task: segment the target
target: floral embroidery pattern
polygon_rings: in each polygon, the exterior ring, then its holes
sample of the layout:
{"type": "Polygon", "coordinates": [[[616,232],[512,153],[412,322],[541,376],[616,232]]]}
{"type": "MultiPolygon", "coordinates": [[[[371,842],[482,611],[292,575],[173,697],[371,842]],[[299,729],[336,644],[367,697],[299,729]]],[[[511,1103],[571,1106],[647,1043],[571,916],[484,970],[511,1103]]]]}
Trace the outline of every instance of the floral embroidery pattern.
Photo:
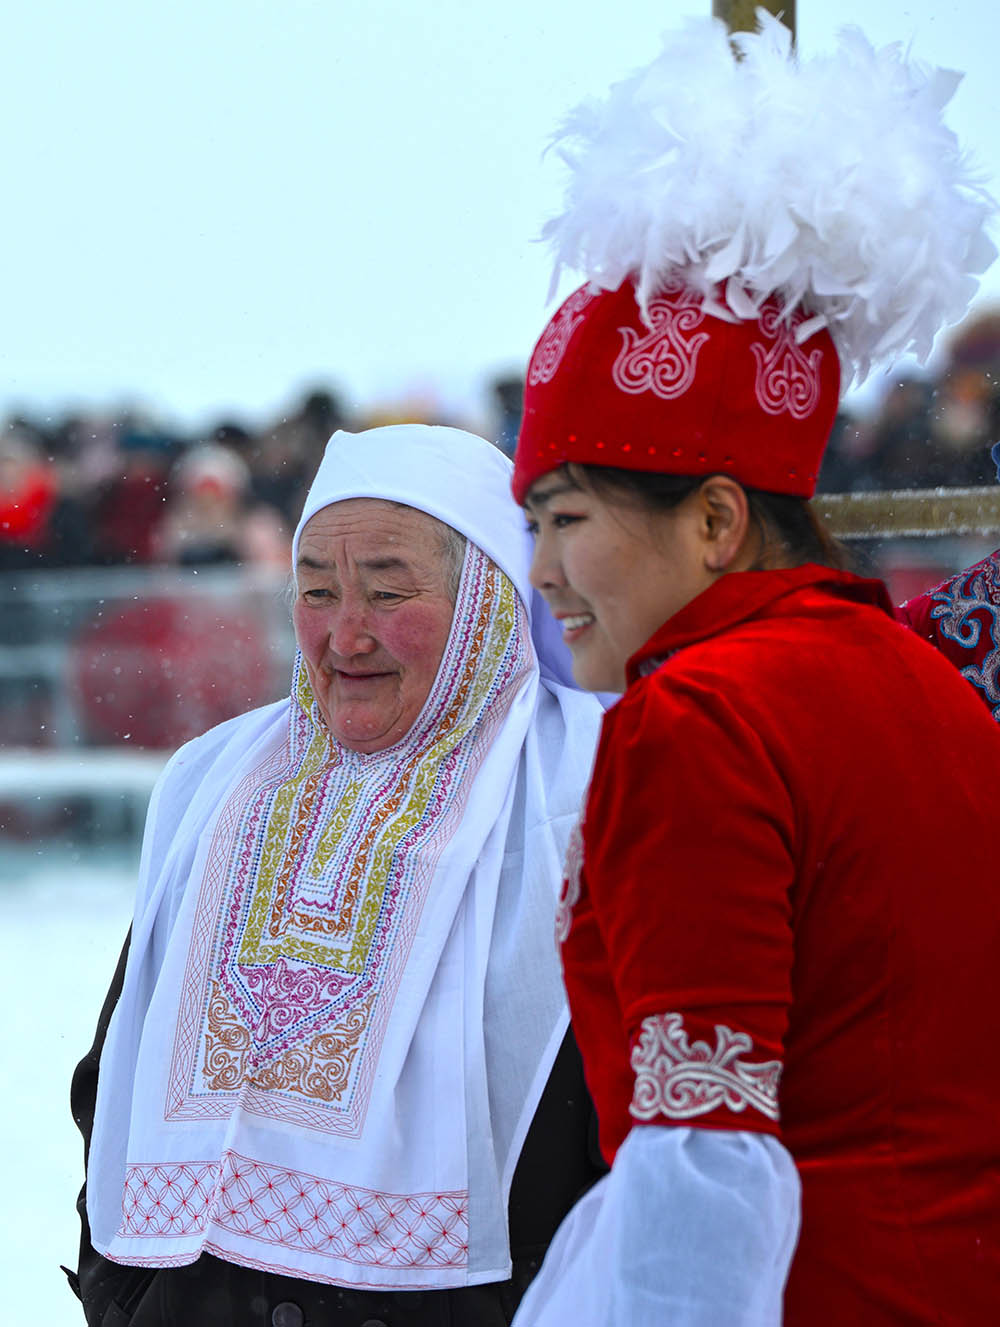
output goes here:
{"type": "Polygon", "coordinates": [[[722,1108],[739,1113],[750,1107],[772,1120],[779,1119],[778,1088],[782,1065],[778,1060],[752,1064],[738,1057],[753,1051],[753,1040],[747,1035],[716,1024],[717,1043],[713,1049],[704,1041],[689,1042],[681,1013],[670,1013],[645,1018],[630,1058],[636,1079],[630,1114],[639,1121],[648,1121],[661,1114],[670,1119],[689,1119],[722,1108]]]}
{"type": "Polygon", "coordinates": [[[777,308],[769,306],[760,313],[759,324],[771,344],[754,342],[751,347],[757,366],[755,389],[758,402],[764,411],[775,416],[787,411],[795,420],[803,420],[812,414],[820,399],[820,369],[824,352],[817,348],[807,355],[795,340],[795,327],[805,317],[800,311],[789,323],[777,308]]]}
{"type": "Polygon", "coordinates": [[[126,1175],[119,1237],[190,1236],[215,1228],[284,1249],[302,1250],[359,1266],[413,1268],[465,1266],[468,1244],[467,1193],[400,1195],[377,1192],[258,1162],[227,1150],[219,1162],[131,1165],[126,1175]]]}
{"type": "Polygon", "coordinates": [[[613,381],[620,391],[635,395],[649,391],[664,400],[673,400],[684,394],[694,381],[698,354],[703,344],[709,340],[708,331],[691,334],[706,318],[698,297],[679,283],[675,289],[660,294],[649,301],[647,314],[652,328],[643,337],[633,327],[618,328],[623,338],[623,346],[612,368],[613,381]]]}
{"type": "Polygon", "coordinates": [[[937,621],[943,638],[970,650],[979,649],[983,628],[987,630],[991,648],[983,652],[977,663],[961,668],[962,675],[982,692],[993,708],[993,718],[1000,721],[1000,552],[995,552],[978,564],[953,579],[930,595],[934,605],[930,613],[931,619],[937,621]]]}
{"type": "Polygon", "coordinates": [[[286,749],[237,787],[219,818],[199,892],[167,1091],[165,1119],[227,1118],[234,1108],[352,1137],[361,1127],[388,1019],[439,855],[453,835],[478,766],[531,664],[528,625],[512,584],[489,559],[470,543],[452,630],[433,689],[405,749],[379,757],[360,757],[333,744],[316,708],[301,659],[297,667],[286,749]]]}
{"type": "Polygon", "coordinates": [[[220,984],[213,982],[213,993],[209,1003],[203,1071],[204,1080],[212,1090],[233,1091],[246,1081],[265,1091],[292,1091],[327,1102],[337,1101],[345,1090],[361,1037],[368,1025],[372,998],[350,1011],[341,1024],[317,1034],[309,1043],[290,1047],[281,1058],[262,1066],[255,1066],[252,1051],[254,1038],[233,1011],[220,984]]]}
{"type": "Polygon", "coordinates": [[[555,375],[571,340],[577,328],[583,320],[583,311],[596,297],[585,288],[573,293],[565,302],[545,330],[535,349],[530,362],[527,375],[529,384],[533,386],[550,382],[555,375]]]}
{"type": "Polygon", "coordinates": [[[557,946],[565,942],[570,932],[573,910],[580,897],[584,849],[582,833],[582,821],[578,820],[571,832],[567,846],[564,874],[556,911],[555,929],[557,946]]]}

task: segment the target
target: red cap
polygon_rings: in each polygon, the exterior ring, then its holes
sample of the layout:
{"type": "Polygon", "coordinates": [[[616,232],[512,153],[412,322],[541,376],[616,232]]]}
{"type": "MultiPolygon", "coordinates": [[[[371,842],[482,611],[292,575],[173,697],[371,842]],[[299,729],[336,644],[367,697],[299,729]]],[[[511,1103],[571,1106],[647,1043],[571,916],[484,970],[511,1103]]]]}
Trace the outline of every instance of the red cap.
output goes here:
{"type": "Polygon", "coordinates": [[[786,320],[777,301],[767,300],[756,319],[729,322],[704,311],[703,298],[678,280],[662,288],[648,303],[649,325],[642,320],[633,280],[627,279],[616,291],[596,291],[585,285],[572,294],[554,315],[536,345],[527,372],[523,417],[516,452],[512,491],[520,504],[538,477],[568,462],[692,476],[725,473],[753,489],[811,497],[839,402],[840,368],[837,351],[826,329],[820,329],[799,346],[793,333],[809,315],[799,310],[786,320]]]}

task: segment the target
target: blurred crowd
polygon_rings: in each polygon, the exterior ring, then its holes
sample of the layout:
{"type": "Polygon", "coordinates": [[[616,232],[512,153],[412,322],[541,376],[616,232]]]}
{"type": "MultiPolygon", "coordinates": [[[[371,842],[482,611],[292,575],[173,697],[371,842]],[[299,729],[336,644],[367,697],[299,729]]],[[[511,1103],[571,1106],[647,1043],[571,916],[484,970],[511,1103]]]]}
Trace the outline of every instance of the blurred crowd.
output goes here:
{"type": "Polygon", "coordinates": [[[980,486],[996,482],[996,468],[990,458],[990,446],[1000,438],[1000,310],[975,317],[962,326],[950,342],[944,367],[938,375],[895,378],[875,411],[862,418],[844,412],[839,416],[820,477],[819,491],[830,492],[980,486]]]}
{"type": "MultiPolygon", "coordinates": [[[[75,414],[57,421],[17,415],[0,425],[0,569],[161,564],[194,567],[230,563],[287,568],[291,538],[307,487],[331,433],[342,428],[354,431],[400,419],[466,424],[422,404],[362,413],[351,412],[334,390],[309,391],[289,414],[260,428],[223,418],[193,437],[137,412],[75,414]]],[[[504,376],[491,383],[491,426],[496,442],[510,453],[520,416],[521,382],[504,376]]]]}
{"type": "MultiPolygon", "coordinates": [[[[17,416],[0,426],[0,569],[151,564],[198,566],[225,563],[287,567],[290,541],[305,490],[328,438],[338,427],[356,430],[401,418],[470,425],[425,407],[353,413],[335,391],[311,390],[287,415],[258,429],[238,420],[221,420],[193,437],[139,413],[79,414],[56,421],[17,416]]],[[[892,382],[877,409],[864,416],[841,413],[818,486],[826,492],[989,484],[996,479],[988,448],[1000,435],[1000,311],[975,317],[952,340],[944,368],[936,377],[914,376],[892,382]]],[[[510,454],[517,436],[523,383],[514,375],[490,383],[490,429],[499,446],[510,454]]]]}
{"type": "MultiPolygon", "coordinates": [[[[289,567],[291,537],[310,481],[331,433],[408,420],[458,424],[491,437],[510,455],[515,445],[523,397],[521,377],[510,375],[491,381],[481,420],[455,419],[431,405],[410,401],[377,411],[351,410],[338,393],[325,387],[306,392],[284,415],[258,428],[238,419],[221,419],[193,435],[135,411],[80,413],[54,420],[19,415],[0,423],[0,571],[119,567],[272,568],[278,585],[289,567]]],[[[198,595],[166,585],[115,589],[111,578],[86,579],[72,605],[58,576],[50,594],[11,574],[0,593],[0,744],[23,746],[84,744],[168,749],[212,724],[283,693],[286,683],[288,643],[275,624],[288,624],[283,600],[272,615],[242,571],[235,581],[220,570],[219,577],[201,576],[198,595]]],[[[999,312],[976,318],[955,336],[939,374],[892,381],[875,410],[839,417],[819,485],[826,492],[991,484],[996,478],[988,448],[1000,435],[1000,316],[999,312]]],[[[938,569],[918,557],[912,567],[876,566],[900,599],[940,578],[938,569]]]]}
{"type": "MultiPolygon", "coordinates": [[[[56,421],[19,415],[0,425],[0,572],[7,571],[0,592],[0,748],[86,745],[170,749],[214,724],[284,694],[288,670],[287,607],[280,589],[289,569],[291,538],[309,485],[331,433],[414,419],[488,430],[502,448],[512,452],[521,410],[521,381],[496,378],[480,425],[412,399],[378,411],[354,412],[330,389],[308,391],[285,415],[256,429],[241,420],[221,419],[192,436],[134,411],[77,414],[56,421]],[[70,586],[57,569],[172,568],[219,569],[193,581],[159,576],[83,575],[70,586]],[[34,578],[13,573],[52,570],[58,574],[34,578]]],[[[40,827],[0,799],[0,838],[14,826],[29,840],[40,827]]]]}

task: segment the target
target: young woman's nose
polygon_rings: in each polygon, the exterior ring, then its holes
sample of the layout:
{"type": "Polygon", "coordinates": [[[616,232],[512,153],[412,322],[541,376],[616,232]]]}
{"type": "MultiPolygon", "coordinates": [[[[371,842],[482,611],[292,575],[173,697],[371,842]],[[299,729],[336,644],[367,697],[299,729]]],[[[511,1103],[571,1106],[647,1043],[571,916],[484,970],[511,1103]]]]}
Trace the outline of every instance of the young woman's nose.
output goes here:
{"type": "Polygon", "coordinates": [[[544,593],[548,589],[565,585],[565,578],[558,558],[550,540],[544,531],[536,535],[529,575],[529,580],[533,587],[544,593]]]}

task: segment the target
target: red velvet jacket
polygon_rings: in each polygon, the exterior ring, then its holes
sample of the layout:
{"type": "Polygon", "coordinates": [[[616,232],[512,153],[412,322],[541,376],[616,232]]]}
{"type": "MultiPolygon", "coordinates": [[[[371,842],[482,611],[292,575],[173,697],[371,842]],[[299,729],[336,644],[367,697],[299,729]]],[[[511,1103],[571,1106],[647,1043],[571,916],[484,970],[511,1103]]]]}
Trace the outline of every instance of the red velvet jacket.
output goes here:
{"type": "Polygon", "coordinates": [[[803,1224],[786,1294],[786,1327],[869,1327],[924,1323],[973,1327],[1000,1322],[1000,1064],[990,1030],[996,1017],[1000,916],[994,807],[1000,772],[1000,730],[949,663],[895,621],[882,584],[808,565],[794,570],[728,574],[669,621],[630,662],[628,690],[605,718],[575,867],[571,860],[562,912],[564,969],[574,1021],[609,1160],[635,1123],[763,1131],[780,1137],[795,1159],[803,1182],[803,1224]]]}

